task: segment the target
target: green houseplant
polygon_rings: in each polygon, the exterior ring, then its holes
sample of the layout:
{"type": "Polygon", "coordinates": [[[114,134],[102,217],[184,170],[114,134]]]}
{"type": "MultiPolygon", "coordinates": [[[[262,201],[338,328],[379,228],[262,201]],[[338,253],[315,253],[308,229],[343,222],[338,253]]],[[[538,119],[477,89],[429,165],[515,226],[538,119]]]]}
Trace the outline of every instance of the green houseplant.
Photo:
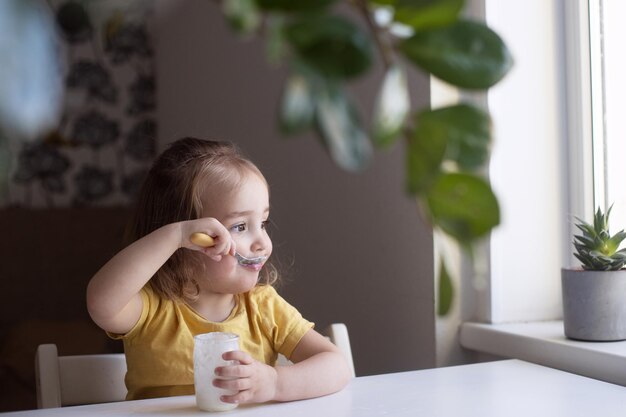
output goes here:
{"type": "Polygon", "coordinates": [[[620,249],[620,245],[626,237],[626,233],[622,230],[612,236],[609,231],[610,207],[605,214],[599,207],[594,216],[593,225],[577,218],[576,226],[583,233],[574,236],[575,256],[583,264],[581,269],[562,269],[562,288],[565,336],[572,339],[591,341],[613,341],[626,339],[626,304],[623,299],[626,294],[626,249],[620,249]]]}
{"type": "MultiPolygon", "coordinates": [[[[461,90],[476,92],[486,91],[506,76],[513,64],[513,59],[503,39],[483,22],[468,18],[464,10],[469,3],[463,0],[303,0],[220,0],[222,10],[232,29],[245,37],[257,34],[266,40],[269,62],[285,65],[287,72],[276,117],[280,131],[288,137],[312,130],[335,164],[342,169],[354,172],[362,171],[373,157],[376,149],[387,150],[403,142],[405,155],[405,187],[408,194],[416,198],[419,212],[433,227],[449,236],[472,260],[474,244],[487,236],[500,223],[500,210],[497,198],[484,174],[491,149],[491,119],[488,112],[465,95],[460,103],[438,108],[417,108],[410,100],[408,74],[414,70],[433,76],[461,90]],[[355,79],[381,70],[378,76],[378,99],[364,116],[348,87],[355,79]]],[[[453,297],[453,288],[445,254],[440,257],[438,314],[445,315],[449,311],[453,297]]]]}
{"type": "MultiPolygon", "coordinates": [[[[354,173],[365,169],[377,150],[385,151],[402,144],[405,154],[405,189],[417,200],[419,213],[436,229],[445,233],[470,255],[474,244],[487,236],[501,222],[498,200],[485,175],[492,144],[490,114],[465,93],[461,102],[438,108],[418,108],[411,102],[409,74],[416,70],[466,92],[484,92],[504,78],[513,65],[513,59],[504,41],[483,22],[467,17],[465,0],[217,0],[226,20],[235,32],[246,38],[257,34],[265,40],[268,62],[285,67],[287,73],[277,108],[278,129],[288,137],[311,131],[338,167],[354,173]],[[371,109],[361,110],[350,89],[352,82],[369,74],[379,82],[377,98],[371,109]]],[[[0,187],[8,174],[8,165],[1,160],[7,148],[3,134],[9,125],[26,138],[37,141],[49,127],[45,115],[33,114],[32,108],[19,101],[5,104],[4,100],[20,94],[0,94],[0,187]],[[17,117],[6,109],[13,110],[26,118],[17,117]]],[[[17,45],[0,51],[6,62],[18,62],[0,83],[0,87],[29,87],[29,91],[45,84],[33,82],[25,68],[42,70],[41,78],[51,81],[62,79],[56,70],[62,65],[32,65],[31,56],[44,50],[53,58],[59,59],[55,47],[22,48],[17,45]]],[[[40,28],[39,42],[57,37],[51,14],[41,10],[40,0],[6,0],[0,3],[8,20],[23,24],[19,31],[6,25],[13,33],[35,33],[31,28],[40,28]],[[44,26],[37,18],[46,19],[44,26]]],[[[88,17],[91,0],[68,0],[56,18],[64,31],[73,33],[91,29],[88,17]]],[[[439,313],[444,316],[450,308],[453,290],[444,255],[440,258],[439,313]]],[[[61,100],[43,94],[47,90],[41,89],[35,97],[42,98],[46,111],[61,104],[61,100]]]]}

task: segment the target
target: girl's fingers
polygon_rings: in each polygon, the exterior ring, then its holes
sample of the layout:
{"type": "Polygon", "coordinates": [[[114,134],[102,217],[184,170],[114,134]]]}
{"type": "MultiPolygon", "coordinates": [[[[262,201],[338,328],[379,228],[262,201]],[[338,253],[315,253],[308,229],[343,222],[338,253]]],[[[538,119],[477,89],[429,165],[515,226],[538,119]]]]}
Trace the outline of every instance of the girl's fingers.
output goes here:
{"type": "Polygon", "coordinates": [[[251,376],[253,371],[250,365],[254,363],[254,360],[250,354],[242,351],[231,351],[223,354],[222,356],[223,360],[239,362],[237,364],[217,367],[214,369],[215,375],[225,378],[248,378],[251,376]]]}
{"type": "Polygon", "coordinates": [[[227,379],[218,379],[213,379],[213,385],[220,388],[227,390],[236,391],[243,391],[251,389],[251,382],[249,378],[227,379]]]}
{"type": "Polygon", "coordinates": [[[208,217],[182,222],[183,239],[187,238],[184,246],[193,248],[201,251],[210,256],[223,255],[228,255],[233,249],[230,247],[233,245],[232,236],[226,227],[216,219],[208,217]]]}
{"type": "Polygon", "coordinates": [[[198,247],[199,249],[213,260],[217,262],[221,261],[224,257],[230,255],[234,255],[234,242],[232,242],[232,238],[230,236],[223,238],[216,236],[214,239],[214,246],[208,247],[198,247]]]}
{"type": "Polygon", "coordinates": [[[215,370],[215,375],[225,378],[243,378],[250,377],[251,373],[246,365],[232,365],[228,366],[217,367],[215,370]]]}
{"type": "Polygon", "coordinates": [[[217,262],[220,262],[222,258],[222,256],[220,255],[213,255],[207,254],[211,259],[217,262]]]}
{"type": "Polygon", "coordinates": [[[218,378],[213,380],[213,384],[220,388],[236,391],[235,395],[229,395],[224,397],[224,402],[237,403],[264,402],[274,398],[276,388],[277,374],[275,369],[267,365],[261,363],[253,359],[248,353],[241,351],[225,352],[222,357],[226,360],[236,360],[240,362],[238,365],[222,366],[215,369],[215,373],[218,378]]]}
{"type": "Polygon", "coordinates": [[[249,390],[244,390],[246,391],[242,391],[237,394],[230,396],[223,396],[219,398],[224,402],[237,404],[250,402],[253,398],[253,393],[249,390]]]}
{"type": "Polygon", "coordinates": [[[218,250],[219,255],[224,256],[230,255],[234,256],[235,252],[235,247],[236,247],[235,243],[232,239],[232,238],[229,233],[220,243],[222,243],[222,245],[221,245],[217,248],[218,250]]]}
{"type": "Polygon", "coordinates": [[[239,361],[239,363],[246,365],[253,364],[254,360],[250,354],[243,351],[238,350],[226,352],[222,355],[222,359],[227,360],[232,360],[239,361]]]}

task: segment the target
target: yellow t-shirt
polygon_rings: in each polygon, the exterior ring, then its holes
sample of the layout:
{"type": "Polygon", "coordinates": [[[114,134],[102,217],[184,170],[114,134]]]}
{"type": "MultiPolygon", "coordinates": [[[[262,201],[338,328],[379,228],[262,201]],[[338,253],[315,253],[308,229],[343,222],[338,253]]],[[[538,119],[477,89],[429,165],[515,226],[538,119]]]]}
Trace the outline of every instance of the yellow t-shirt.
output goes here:
{"type": "Polygon", "coordinates": [[[185,303],[160,298],[148,285],[142,289],[143,308],[139,321],[126,335],[110,335],[123,340],[128,370],[125,380],[128,391],[127,399],[137,399],[181,395],[194,394],[193,361],[194,335],[216,331],[237,333],[240,338],[240,349],[249,353],[258,361],[274,366],[278,352],[289,358],[303,336],[314,324],[304,319],[298,311],[279,296],[272,286],[261,285],[246,293],[238,295],[236,306],[225,321],[217,323],[206,320],[185,303]]]}

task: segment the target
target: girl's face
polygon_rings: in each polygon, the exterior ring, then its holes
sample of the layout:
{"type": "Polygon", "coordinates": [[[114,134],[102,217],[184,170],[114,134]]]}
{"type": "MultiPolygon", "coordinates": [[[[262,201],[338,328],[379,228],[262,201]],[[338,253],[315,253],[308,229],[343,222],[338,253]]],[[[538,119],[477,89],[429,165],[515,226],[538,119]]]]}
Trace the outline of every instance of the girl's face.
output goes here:
{"type": "MultiPolygon", "coordinates": [[[[207,196],[203,201],[203,217],[213,217],[220,221],[229,231],[236,245],[236,252],[248,258],[263,256],[269,257],[272,252],[272,243],[266,229],[269,215],[269,195],[266,182],[255,173],[247,173],[240,187],[232,192],[220,195],[219,199],[215,199],[215,193],[211,193],[213,200],[209,201],[207,196]]],[[[210,292],[236,294],[251,290],[257,283],[261,265],[241,266],[236,260],[234,256],[224,256],[221,261],[216,262],[207,257],[206,264],[208,280],[203,280],[199,283],[202,289],[210,292]]]]}

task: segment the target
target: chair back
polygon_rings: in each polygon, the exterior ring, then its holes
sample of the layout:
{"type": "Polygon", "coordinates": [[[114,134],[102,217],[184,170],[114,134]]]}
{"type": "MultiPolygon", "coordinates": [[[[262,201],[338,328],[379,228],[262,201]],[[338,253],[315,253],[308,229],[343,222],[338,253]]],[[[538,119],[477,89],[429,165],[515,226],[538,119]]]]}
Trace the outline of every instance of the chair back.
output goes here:
{"type": "Polygon", "coordinates": [[[35,361],[37,396],[37,402],[38,408],[49,408],[65,406],[120,401],[124,400],[127,392],[124,380],[127,368],[124,354],[99,354],[93,355],[59,356],[56,345],[52,344],[45,344],[38,347],[35,361]]]}
{"type": "MultiPolygon", "coordinates": [[[[124,380],[127,368],[124,354],[105,354],[66,356],[58,356],[57,346],[53,344],[38,345],[35,362],[37,399],[37,408],[51,408],[65,406],[121,401],[125,399],[127,392],[124,380]]],[[[344,354],[354,377],[355,373],[350,343],[347,327],[342,323],[335,323],[328,326],[322,333],[330,339],[344,354]]],[[[284,363],[288,361],[283,356],[279,362],[284,363]]]]}
{"type": "Polygon", "coordinates": [[[355,371],[351,348],[348,330],[346,325],[342,323],[333,323],[326,328],[323,333],[325,335],[339,348],[346,358],[351,371],[352,377],[355,377],[355,371]]]}

